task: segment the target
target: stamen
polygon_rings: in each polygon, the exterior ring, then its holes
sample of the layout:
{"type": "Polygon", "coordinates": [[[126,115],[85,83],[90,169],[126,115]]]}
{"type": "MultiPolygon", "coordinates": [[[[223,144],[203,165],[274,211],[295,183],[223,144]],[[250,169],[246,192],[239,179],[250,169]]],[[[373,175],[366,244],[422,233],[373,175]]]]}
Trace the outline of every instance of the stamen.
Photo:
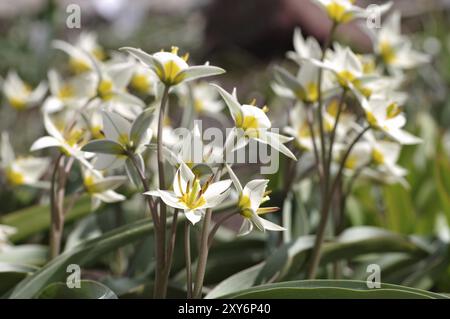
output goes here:
{"type": "Polygon", "coordinates": [[[178,170],[177,174],[178,186],[180,191],[182,195],[184,195],[181,183],[181,174],[178,170]]]}
{"type": "Polygon", "coordinates": [[[176,54],[177,56],[179,49],[179,48],[175,46],[172,46],[171,49],[171,53],[176,54]]]}

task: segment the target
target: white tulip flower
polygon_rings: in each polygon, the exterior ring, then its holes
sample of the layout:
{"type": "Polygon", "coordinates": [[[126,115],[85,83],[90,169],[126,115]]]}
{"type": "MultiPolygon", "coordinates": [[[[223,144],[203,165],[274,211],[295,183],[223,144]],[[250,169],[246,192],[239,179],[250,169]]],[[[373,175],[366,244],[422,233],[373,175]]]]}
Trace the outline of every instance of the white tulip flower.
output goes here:
{"type": "Polygon", "coordinates": [[[226,167],[234,186],[238,192],[239,200],[238,199],[239,213],[244,219],[237,236],[245,236],[253,230],[254,226],[261,231],[269,230],[270,231],[284,231],[286,229],[267,220],[260,217],[260,215],[275,212],[280,209],[276,207],[259,207],[265,202],[269,200],[266,190],[269,180],[258,179],[250,181],[243,188],[239,180],[229,165],[226,165],[226,167]]]}
{"type": "Polygon", "coordinates": [[[226,73],[223,69],[218,67],[206,65],[194,66],[189,66],[186,61],[188,57],[186,54],[183,58],[178,55],[178,47],[172,47],[172,52],[158,52],[151,55],[139,49],[128,47],[120,48],[129,53],[135,57],[145,65],[154,71],[159,78],[161,82],[168,86],[173,86],[183,82],[190,81],[201,78],[226,73]]]}
{"type": "Polygon", "coordinates": [[[295,51],[289,51],[286,56],[301,65],[303,64],[304,59],[315,59],[319,60],[322,54],[322,50],[320,45],[317,40],[313,37],[304,38],[301,29],[297,27],[294,31],[293,40],[293,44],[295,51]]]}
{"type": "Polygon", "coordinates": [[[390,15],[383,24],[382,28],[378,29],[376,33],[368,31],[372,38],[375,52],[380,56],[387,67],[392,70],[404,70],[411,69],[419,65],[430,62],[430,57],[427,55],[413,49],[411,41],[405,36],[401,35],[401,16],[400,12],[396,11],[390,15]]]}
{"type": "Polygon", "coordinates": [[[96,70],[94,65],[95,61],[100,61],[105,58],[105,54],[103,48],[97,43],[97,39],[95,33],[88,33],[84,32],[80,34],[77,42],[73,45],[67,42],[59,40],[56,40],[52,42],[53,47],[62,51],[69,55],[69,66],[72,71],[77,74],[96,70]]]}
{"type": "Polygon", "coordinates": [[[49,84],[51,95],[45,101],[43,105],[43,112],[50,113],[56,112],[61,110],[65,107],[79,109],[85,105],[96,93],[96,85],[94,73],[84,73],[71,78],[67,80],[62,79],[61,75],[56,70],[50,70],[48,73],[49,84]]]}
{"type": "Polygon", "coordinates": [[[371,98],[367,100],[363,97],[359,96],[360,102],[365,112],[367,121],[372,128],[382,131],[391,138],[402,144],[409,145],[422,143],[420,139],[402,129],[406,123],[406,118],[397,102],[394,100],[388,100],[381,98],[371,98]]]}
{"type": "MultiPolygon", "coordinates": [[[[359,18],[364,18],[368,17],[372,12],[354,5],[355,0],[314,0],[315,4],[316,3],[325,10],[329,18],[336,23],[346,23],[352,20],[359,18]]],[[[378,14],[382,14],[388,10],[389,10],[393,3],[390,2],[383,5],[378,6],[376,13],[378,14]]]]}
{"type": "Polygon", "coordinates": [[[206,209],[215,207],[223,201],[228,195],[231,184],[231,180],[225,180],[213,183],[208,180],[202,186],[199,180],[185,163],[182,162],[175,175],[172,187],[174,191],[162,190],[157,190],[144,193],[144,195],[160,197],[165,204],[176,209],[183,210],[187,219],[194,225],[200,221],[206,209]]]}
{"type": "Polygon", "coordinates": [[[48,187],[48,183],[40,180],[47,170],[50,163],[50,159],[37,157],[20,157],[16,158],[12,147],[9,140],[9,135],[4,131],[1,136],[0,155],[1,160],[0,165],[5,174],[8,183],[13,186],[25,185],[35,187],[48,187]]]}
{"type": "Polygon", "coordinates": [[[32,89],[30,85],[26,83],[20,78],[16,72],[10,71],[4,81],[3,86],[3,92],[10,105],[17,110],[22,110],[37,106],[39,102],[43,99],[47,91],[47,86],[45,82],[41,82],[35,89],[32,89]]]}
{"type": "Polygon", "coordinates": [[[289,113],[289,121],[290,125],[283,130],[289,135],[295,137],[297,143],[301,149],[309,151],[313,151],[313,141],[310,130],[307,120],[307,111],[306,106],[298,102],[293,109],[289,113]]]}
{"type": "Polygon", "coordinates": [[[48,148],[59,148],[61,152],[68,156],[72,156],[82,163],[86,167],[91,167],[90,163],[86,161],[85,157],[81,151],[81,147],[86,143],[88,138],[87,129],[77,121],[73,122],[71,119],[73,115],[72,111],[63,115],[65,116],[56,124],[53,122],[49,114],[45,113],[43,115],[45,129],[49,135],[37,139],[32,145],[30,149],[32,151],[48,148]]]}
{"type": "Polygon", "coordinates": [[[229,109],[232,117],[238,130],[237,134],[239,139],[234,150],[244,147],[248,144],[249,140],[252,139],[258,142],[269,145],[276,150],[295,160],[297,160],[295,156],[284,144],[294,139],[291,137],[287,137],[270,131],[271,123],[265,112],[266,108],[262,109],[253,105],[240,104],[235,96],[230,94],[220,87],[216,85],[213,85],[219,92],[229,109]]]}
{"type": "Polygon", "coordinates": [[[149,127],[153,116],[153,109],[147,109],[140,114],[132,124],[121,116],[113,112],[103,111],[102,114],[104,139],[100,139],[94,140],[86,144],[81,150],[88,152],[97,153],[96,160],[94,164],[95,168],[100,170],[117,168],[125,165],[128,175],[135,184],[138,184],[138,179],[135,173],[135,161],[142,173],[144,171],[144,162],[141,154],[146,148],[152,137],[152,131],[149,127]]]}
{"type": "Polygon", "coordinates": [[[125,196],[121,195],[113,190],[118,187],[124,183],[128,179],[124,176],[112,176],[104,177],[100,171],[94,170],[83,169],[83,183],[85,191],[91,196],[92,204],[92,210],[96,210],[100,206],[101,202],[108,203],[112,203],[121,201],[125,200],[125,196]]]}

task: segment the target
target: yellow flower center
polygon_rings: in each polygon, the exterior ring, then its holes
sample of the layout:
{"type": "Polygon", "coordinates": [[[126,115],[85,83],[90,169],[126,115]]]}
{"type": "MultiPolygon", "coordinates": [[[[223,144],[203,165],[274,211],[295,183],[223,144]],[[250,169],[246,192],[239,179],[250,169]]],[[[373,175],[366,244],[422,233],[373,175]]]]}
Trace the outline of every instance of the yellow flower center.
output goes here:
{"type": "Polygon", "coordinates": [[[12,97],[8,99],[11,106],[17,110],[22,110],[24,109],[26,105],[26,101],[25,100],[21,98],[12,97]]]}
{"type": "Polygon", "coordinates": [[[259,125],[258,121],[256,117],[252,115],[244,116],[243,118],[241,114],[236,115],[236,127],[242,129],[248,137],[256,137],[260,136],[258,131],[259,125]]]}
{"type": "Polygon", "coordinates": [[[368,122],[372,127],[376,127],[378,126],[378,122],[376,118],[372,112],[368,111],[366,113],[366,118],[368,122]]]}
{"type": "Polygon", "coordinates": [[[208,187],[208,182],[201,189],[199,179],[195,178],[192,184],[192,189],[188,183],[184,192],[181,190],[181,186],[179,185],[181,191],[182,191],[182,195],[179,199],[179,202],[183,203],[185,206],[191,210],[194,210],[206,204],[206,200],[202,195],[208,187]]]}
{"type": "Polygon", "coordinates": [[[90,194],[96,193],[97,191],[96,192],[95,182],[93,177],[89,175],[90,176],[86,176],[83,180],[83,183],[87,192],[90,194]]]}
{"type": "Polygon", "coordinates": [[[376,165],[382,165],[384,162],[385,161],[383,153],[377,149],[373,149],[372,153],[372,157],[373,161],[376,165]]]}
{"type": "Polygon", "coordinates": [[[391,119],[395,117],[401,113],[401,109],[398,105],[397,103],[391,103],[387,108],[386,112],[387,114],[387,118],[391,119]]]}
{"type": "Polygon", "coordinates": [[[203,101],[199,99],[195,99],[194,103],[194,107],[195,111],[200,113],[201,112],[204,110],[204,105],[203,101]]]}
{"type": "Polygon", "coordinates": [[[238,205],[240,209],[240,213],[243,217],[247,218],[251,218],[252,216],[251,206],[251,202],[249,197],[245,195],[241,195],[239,199],[238,205]]]}
{"type": "Polygon", "coordinates": [[[347,22],[352,19],[353,14],[347,11],[345,7],[339,3],[334,1],[335,2],[332,2],[326,6],[326,10],[329,17],[334,21],[338,23],[343,23],[347,22]]]}
{"type": "Polygon", "coordinates": [[[145,75],[141,74],[135,74],[132,78],[131,82],[131,86],[136,90],[141,93],[146,93],[148,92],[150,87],[150,83],[148,79],[145,75]]]}
{"type": "Polygon", "coordinates": [[[130,141],[128,135],[129,134],[120,134],[118,138],[118,142],[123,145],[128,145],[130,141]]]}
{"type": "Polygon", "coordinates": [[[104,138],[104,134],[100,125],[95,125],[91,127],[91,134],[94,139],[100,139],[104,138]]]}
{"type": "Polygon", "coordinates": [[[386,64],[391,64],[395,62],[397,58],[397,55],[394,48],[393,47],[389,42],[385,41],[384,41],[380,43],[380,53],[383,60],[386,64]]]}
{"type": "Polygon", "coordinates": [[[105,52],[104,52],[103,48],[99,47],[97,47],[92,50],[92,54],[99,60],[101,61],[105,60],[106,56],[105,52]]]}
{"type": "Polygon", "coordinates": [[[347,159],[345,163],[345,168],[350,169],[354,169],[356,167],[357,163],[357,157],[353,155],[350,155],[347,159]]]}
{"type": "Polygon", "coordinates": [[[25,179],[22,173],[18,172],[13,169],[9,167],[9,168],[6,169],[6,177],[9,183],[16,186],[24,184],[25,180],[25,179]]]}
{"type": "Polygon", "coordinates": [[[180,83],[183,80],[183,76],[178,76],[181,70],[181,69],[175,61],[171,60],[170,60],[163,65],[163,70],[157,70],[157,74],[166,84],[173,85],[180,83]]]}
{"type": "Polygon", "coordinates": [[[98,95],[104,100],[108,100],[112,98],[113,94],[113,84],[111,80],[105,80],[105,79],[101,81],[98,87],[98,95]]]}
{"type": "Polygon", "coordinates": [[[345,88],[349,86],[349,84],[354,82],[355,80],[355,75],[351,72],[347,70],[346,70],[339,72],[337,77],[340,85],[345,88]]]}
{"type": "Polygon", "coordinates": [[[67,84],[61,87],[58,93],[58,97],[63,100],[66,99],[70,98],[74,96],[74,92],[73,87],[67,84]]]}
{"type": "Polygon", "coordinates": [[[85,72],[92,70],[91,69],[90,65],[85,61],[81,59],[74,58],[70,58],[69,61],[69,66],[73,73],[78,74],[85,72]]]}

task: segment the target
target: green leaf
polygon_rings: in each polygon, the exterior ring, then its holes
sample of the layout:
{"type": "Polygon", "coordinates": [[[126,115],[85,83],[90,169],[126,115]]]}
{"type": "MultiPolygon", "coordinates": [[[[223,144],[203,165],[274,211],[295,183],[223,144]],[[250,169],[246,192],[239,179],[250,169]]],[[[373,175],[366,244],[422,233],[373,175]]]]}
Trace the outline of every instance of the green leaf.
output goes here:
{"type": "MultiPolygon", "coordinates": [[[[249,288],[258,284],[288,279],[300,275],[305,269],[306,259],[312,248],[314,241],[314,236],[303,236],[291,243],[280,247],[262,263],[256,266],[249,268],[226,279],[220,283],[207,295],[216,297],[237,290],[240,288],[249,288]]],[[[355,227],[347,230],[334,242],[328,242],[324,244],[322,254],[321,265],[345,259],[351,260],[361,255],[382,252],[403,252],[412,255],[423,256],[427,256],[429,252],[424,248],[406,236],[399,235],[385,230],[373,227],[355,227]]]]}
{"type": "Polygon", "coordinates": [[[118,143],[112,140],[104,139],[100,139],[102,140],[94,140],[88,143],[82,147],[82,151],[87,152],[98,153],[116,155],[120,155],[124,154],[124,150],[122,146],[118,143]]]}
{"type": "MultiPolygon", "coordinates": [[[[0,224],[8,225],[16,228],[17,232],[9,238],[14,243],[20,242],[35,234],[49,230],[50,222],[50,209],[49,205],[37,205],[31,207],[19,210],[5,215],[0,218],[0,224]]],[[[74,206],[67,214],[65,218],[65,223],[67,224],[73,221],[88,215],[91,211],[91,206],[90,197],[87,195],[83,195],[74,206]]],[[[70,202],[70,198],[66,199],[66,204],[70,202]]]]}
{"type": "Polygon", "coordinates": [[[434,178],[438,192],[439,197],[443,208],[447,218],[448,223],[450,224],[450,164],[447,158],[442,157],[438,157],[435,162],[434,173],[434,178]]]}
{"type": "Polygon", "coordinates": [[[16,263],[19,264],[37,266],[41,266],[46,263],[47,259],[48,251],[48,247],[41,245],[29,244],[31,245],[24,245],[12,246],[8,249],[4,251],[0,252],[0,262],[16,263]]]}
{"type": "Polygon", "coordinates": [[[312,298],[325,299],[371,299],[376,298],[399,299],[447,299],[442,295],[421,290],[402,286],[382,283],[380,288],[369,289],[365,281],[335,280],[308,280],[304,281],[294,281],[258,286],[221,297],[230,298],[268,298],[277,299],[281,298],[288,299],[308,299],[312,298]]]}
{"type": "Polygon", "coordinates": [[[93,281],[89,280],[81,280],[80,283],[80,288],[70,288],[64,283],[55,283],[51,284],[45,288],[39,293],[37,298],[42,299],[117,299],[116,294],[110,289],[106,286],[98,282],[93,281]]]}
{"type": "Polygon", "coordinates": [[[209,292],[205,297],[205,299],[214,299],[241,290],[254,286],[257,278],[260,272],[264,265],[264,263],[261,263],[241,271],[231,276],[220,283],[209,292]]]}
{"type": "Polygon", "coordinates": [[[136,118],[136,119],[133,123],[130,132],[130,138],[132,142],[133,142],[135,146],[139,146],[143,142],[142,140],[146,133],[149,128],[152,121],[153,120],[154,108],[149,108],[145,110],[136,118]]]}
{"type": "Polygon", "coordinates": [[[415,228],[414,224],[417,218],[410,192],[408,192],[401,184],[396,184],[394,185],[389,185],[384,187],[384,199],[387,211],[386,210],[387,228],[390,230],[405,234],[410,234],[414,232],[415,228]]]}
{"type": "Polygon", "coordinates": [[[199,65],[197,66],[191,66],[188,68],[182,71],[177,75],[175,79],[175,83],[178,83],[178,81],[190,81],[205,77],[213,76],[222,74],[226,72],[225,70],[219,67],[206,65],[199,65]]]}
{"type": "Polygon", "coordinates": [[[67,275],[66,270],[68,265],[72,264],[76,264],[81,267],[90,263],[96,260],[103,255],[115,249],[131,243],[144,237],[150,234],[153,229],[153,222],[147,218],[115,229],[97,238],[83,242],[69,251],[65,252],[56,258],[24,280],[14,289],[11,298],[32,298],[42,289],[53,282],[64,281],[67,275]]]}
{"type": "Polygon", "coordinates": [[[0,296],[4,295],[10,290],[18,283],[22,280],[27,276],[37,270],[37,268],[31,266],[4,262],[0,262],[0,296]]]}

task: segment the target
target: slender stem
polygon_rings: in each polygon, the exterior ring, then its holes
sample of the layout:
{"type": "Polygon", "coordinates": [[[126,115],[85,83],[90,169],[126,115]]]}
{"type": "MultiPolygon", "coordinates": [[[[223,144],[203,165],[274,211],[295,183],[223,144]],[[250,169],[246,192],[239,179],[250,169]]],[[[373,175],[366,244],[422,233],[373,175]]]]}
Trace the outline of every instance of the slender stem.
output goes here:
{"type": "Polygon", "coordinates": [[[338,185],[339,181],[342,177],[346,162],[351,153],[353,149],[353,148],[357,143],[363,136],[371,127],[372,126],[366,126],[356,137],[349,146],[346,152],[343,157],[342,161],[341,161],[339,169],[333,184],[332,188],[331,188],[329,197],[331,198],[333,196],[336,189],[338,185]]]}
{"type": "Polygon", "coordinates": [[[222,225],[223,223],[232,217],[238,214],[238,212],[232,212],[234,213],[227,214],[218,221],[217,221],[212,229],[209,234],[208,241],[208,248],[210,248],[213,242],[215,234],[216,234],[218,230],[222,225]]]}
{"type": "MultiPolygon", "coordinates": [[[[147,193],[150,189],[149,185],[143,172],[141,171],[139,166],[133,154],[128,154],[128,157],[132,162],[137,172],[142,184],[145,191],[147,193]]],[[[152,197],[147,197],[147,201],[152,217],[153,221],[155,225],[155,229],[159,229],[159,219],[156,210],[155,204],[153,201],[152,197]]]]}
{"type": "MultiPolygon", "coordinates": [[[[329,173],[326,166],[327,161],[326,158],[326,151],[325,134],[323,122],[323,116],[322,112],[323,102],[322,87],[323,69],[319,67],[318,82],[318,103],[317,112],[319,124],[319,128],[321,149],[321,157],[324,175],[323,181],[324,185],[323,187],[325,191],[325,193],[328,188],[328,182],[329,173]]],[[[323,62],[326,56],[326,52],[330,46],[334,36],[337,27],[337,23],[333,22],[331,29],[327,38],[324,45],[322,53],[321,60],[323,62]]]]}
{"type": "Polygon", "coordinates": [[[314,115],[314,114],[311,109],[311,113],[310,111],[308,111],[307,118],[307,123],[308,127],[311,137],[313,146],[313,150],[317,169],[318,171],[319,176],[319,180],[322,186],[323,176],[322,167],[320,164],[320,159],[317,145],[316,141],[316,137],[313,125],[314,115]]]}
{"type": "MultiPolygon", "coordinates": [[[[212,216],[212,209],[210,208],[206,210],[206,211],[203,223],[201,236],[200,241],[200,245],[199,254],[196,273],[194,292],[193,297],[198,299],[202,297],[203,283],[206,269],[206,265],[209,251],[209,241],[208,243],[209,235],[209,227],[211,222],[212,216]]],[[[220,179],[224,165],[224,163],[217,171],[214,177],[214,182],[220,179]]]]}
{"type": "MultiPolygon", "coordinates": [[[[161,245],[162,239],[161,241],[160,221],[157,214],[156,210],[156,206],[151,197],[147,197],[147,201],[152,217],[155,228],[155,240],[156,262],[155,277],[154,298],[165,298],[166,289],[164,289],[164,273],[165,261],[164,256],[165,252],[160,251],[165,249],[165,247],[161,245]]],[[[149,191],[149,185],[144,174],[141,170],[133,154],[128,154],[129,159],[131,160],[140,178],[145,191],[149,191]]]]}
{"type": "Polygon", "coordinates": [[[170,273],[172,265],[174,248],[175,248],[177,229],[177,224],[179,211],[176,209],[174,212],[171,228],[170,241],[169,240],[168,250],[166,255],[167,261],[166,259],[165,275],[165,279],[166,285],[167,287],[168,280],[170,273]]]}
{"type": "Polygon", "coordinates": [[[347,89],[344,89],[341,95],[340,101],[339,102],[336,116],[333,128],[332,129],[330,137],[330,144],[328,150],[327,162],[326,166],[326,170],[328,173],[328,179],[330,174],[332,159],[332,154],[334,146],[335,138],[337,130],[339,123],[340,117],[342,113],[345,99],[347,91],[347,89]]]}
{"type": "Polygon", "coordinates": [[[190,237],[190,226],[189,221],[186,221],[185,223],[184,242],[186,267],[187,287],[187,297],[188,299],[192,298],[192,277],[191,262],[191,258],[190,237]]]}
{"type": "Polygon", "coordinates": [[[331,203],[339,181],[342,176],[343,171],[346,162],[353,148],[360,139],[370,128],[370,126],[368,126],[362,130],[352,142],[349,146],[341,162],[340,167],[330,191],[328,195],[324,199],[323,206],[321,212],[321,216],[313,249],[308,270],[307,275],[308,279],[314,279],[316,275],[317,269],[320,261],[321,255],[321,250],[324,238],[326,227],[328,220],[329,212],[331,203]]]}
{"type": "Polygon", "coordinates": [[[199,299],[201,298],[204,278],[205,273],[208,254],[209,251],[208,246],[208,241],[209,227],[211,222],[212,214],[212,209],[210,208],[206,210],[206,211],[203,223],[201,236],[200,243],[200,248],[197,267],[196,274],[194,292],[193,297],[199,299]]]}
{"type": "Polygon", "coordinates": [[[60,165],[64,158],[64,154],[61,153],[56,160],[55,163],[52,175],[50,196],[51,212],[51,218],[50,241],[49,245],[50,247],[50,258],[52,259],[59,255],[60,248],[61,234],[60,219],[60,215],[58,211],[57,192],[57,178],[59,171],[60,165]]]}

